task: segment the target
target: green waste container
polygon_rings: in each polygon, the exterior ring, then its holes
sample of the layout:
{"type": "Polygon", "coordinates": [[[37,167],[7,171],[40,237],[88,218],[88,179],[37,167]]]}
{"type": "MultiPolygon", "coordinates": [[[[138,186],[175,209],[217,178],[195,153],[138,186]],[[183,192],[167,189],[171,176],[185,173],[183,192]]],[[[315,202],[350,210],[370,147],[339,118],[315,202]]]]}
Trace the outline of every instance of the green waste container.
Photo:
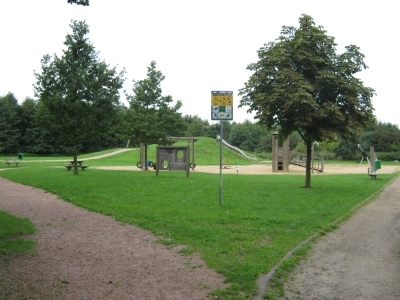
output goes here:
{"type": "Polygon", "coordinates": [[[381,161],[377,159],[376,161],[375,159],[375,170],[381,169],[381,161]]]}
{"type": "Polygon", "coordinates": [[[18,158],[19,160],[23,160],[23,153],[18,153],[18,158]]]}

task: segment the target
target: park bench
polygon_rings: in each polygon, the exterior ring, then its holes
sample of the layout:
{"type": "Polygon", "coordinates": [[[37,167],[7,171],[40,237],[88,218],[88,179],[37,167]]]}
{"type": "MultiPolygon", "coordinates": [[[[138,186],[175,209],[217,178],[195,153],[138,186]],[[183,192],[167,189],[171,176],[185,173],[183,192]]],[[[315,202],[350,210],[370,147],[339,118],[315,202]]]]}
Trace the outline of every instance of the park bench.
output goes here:
{"type": "MultiPolygon", "coordinates": [[[[78,165],[77,167],[82,169],[82,171],[86,171],[84,170],[90,166],[87,165],[78,165]]],[[[73,164],[68,164],[70,165],[65,165],[65,166],[69,172],[74,166],[73,164]]]]}
{"type": "Polygon", "coordinates": [[[17,167],[20,161],[16,160],[18,159],[12,158],[6,158],[5,161],[9,168],[10,164],[15,163],[15,164],[17,167]]]}
{"type": "Polygon", "coordinates": [[[374,169],[374,168],[369,167],[368,170],[368,174],[371,178],[372,179],[377,179],[375,178],[379,175],[378,174],[374,169]]]}

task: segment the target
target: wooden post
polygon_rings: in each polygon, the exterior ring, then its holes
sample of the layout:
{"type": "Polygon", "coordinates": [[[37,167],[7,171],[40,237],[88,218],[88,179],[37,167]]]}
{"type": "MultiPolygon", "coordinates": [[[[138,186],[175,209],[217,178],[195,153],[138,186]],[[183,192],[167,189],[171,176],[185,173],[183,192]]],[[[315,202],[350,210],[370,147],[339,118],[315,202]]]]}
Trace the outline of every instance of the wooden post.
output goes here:
{"type": "Polygon", "coordinates": [[[159,146],[157,146],[156,151],[156,176],[158,176],[160,168],[161,168],[161,164],[162,164],[161,160],[159,156],[159,146]]]}
{"type": "Polygon", "coordinates": [[[277,140],[277,132],[273,132],[275,133],[272,133],[272,170],[273,172],[277,172],[277,163],[278,159],[277,154],[278,147],[277,140]]]}
{"type": "Polygon", "coordinates": [[[376,172],[375,167],[375,154],[374,147],[370,147],[370,168],[372,168],[374,172],[376,172]]]}
{"type": "Polygon", "coordinates": [[[189,178],[190,170],[190,146],[188,146],[187,149],[187,151],[185,151],[185,155],[186,167],[187,176],[185,177],[189,178]]]}
{"type": "Polygon", "coordinates": [[[144,169],[145,160],[144,157],[144,144],[142,143],[140,143],[140,161],[142,172],[144,169]]]}

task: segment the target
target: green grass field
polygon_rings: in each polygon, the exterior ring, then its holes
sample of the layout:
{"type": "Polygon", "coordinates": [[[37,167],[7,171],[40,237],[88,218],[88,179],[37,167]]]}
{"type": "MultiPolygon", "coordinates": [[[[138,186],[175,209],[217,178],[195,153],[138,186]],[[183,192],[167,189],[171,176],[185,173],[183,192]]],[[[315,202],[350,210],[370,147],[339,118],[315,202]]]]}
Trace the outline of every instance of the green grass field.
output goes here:
{"type": "MultiPolygon", "coordinates": [[[[193,172],[186,178],[186,172],[161,172],[159,176],[155,176],[155,172],[135,172],[88,169],[76,176],[62,168],[53,167],[64,165],[59,162],[23,162],[21,166],[12,170],[0,172],[0,176],[18,182],[46,190],[73,204],[113,217],[119,221],[137,225],[160,236],[159,242],[169,247],[179,244],[189,245],[182,253],[199,252],[210,267],[224,275],[230,286],[227,290],[214,291],[215,296],[221,299],[251,299],[256,291],[256,281],[260,274],[265,274],[282,259],[288,251],[314,233],[329,230],[335,227],[335,220],[344,216],[395,178],[399,174],[381,174],[377,180],[371,180],[366,174],[313,176],[311,189],[304,189],[304,175],[223,175],[223,198],[221,207],[219,203],[219,175],[193,172]]],[[[219,163],[219,144],[209,138],[203,146],[201,141],[196,143],[196,163],[207,165],[219,163]]],[[[136,165],[139,155],[138,149],[114,156],[90,161],[90,166],[129,165],[136,165]]],[[[247,164],[251,163],[233,152],[224,150],[229,159],[240,164],[247,164]]],[[[149,152],[150,159],[155,148],[150,147],[149,152]]]]}
{"type": "Polygon", "coordinates": [[[18,218],[4,211],[0,211],[0,255],[5,255],[15,253],[23,253],[33,248],[36,242],[29,240],[22,238],[26,235],[34,234],[36,230],[34,224],[28,219],[18,218]]]}

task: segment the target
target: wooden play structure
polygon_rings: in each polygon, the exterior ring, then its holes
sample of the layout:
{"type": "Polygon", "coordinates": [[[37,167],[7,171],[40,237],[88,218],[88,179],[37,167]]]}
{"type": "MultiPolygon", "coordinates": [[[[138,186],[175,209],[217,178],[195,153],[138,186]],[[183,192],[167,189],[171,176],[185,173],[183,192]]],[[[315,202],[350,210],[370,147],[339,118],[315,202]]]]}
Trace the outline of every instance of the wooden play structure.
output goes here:
{"type": "MultiPolygon", "coordinates": [[[[289,164],[298,165],[296,166],[306,167],[306,154],[293,151],[289,150],[289,139],[282,142],[278,138],[278,132],[274,132],[272,135],[272,172],[289,172],[289,164]]],[[[324,163],[323,158],[317,157],[314,156],[314,144],[312,148],[311,167],[312,171],[323,172],[324,163]]]]}
{"type": "MultiPolygon", "coordinates": [[[[306,155],[307,154],[298,152],[292,151],[290,151],[290,164],[297,165],[297,166],[306,167],[306,155]]],[[[324,160],[323,158],[314,156],[314,149],[312,149],[311,168],[312,172],[316,171],[321,172],[323,172],[324,166],[324,160]]]]}
{"type": "Polygon", "coordinates": [[[189,177],[190,163],[190,146],[158,146],[156,154],[156,175],[158,175],[160,171],[168,170],[171,171],[175,170],[180,171],[186,171],[188,177],[189,177]]]}
{"type": "Polygon", "coordinates": [[[194,143],[199,139],[192,137],[169,137],[168,140],[175,141],[187,141],[189,145],[185,146],[158,146],[156,150],[156,160],[157,161],[153,162],[148,159],[145,163],[145,146],[142,142],[140,145],[140,160],[137,164],[137,167],[141,169],[146,171],[150,168],[154,168],[156,171],[156,175],[158,175],[159,171],[168,170],[178,170],[187,172],[187,178],[189,175],[189,171],[190,167],[193,171],[196,166],[194,159],[194,143]]]}
{"type": "Polygon", "coordinates": [[[199,138],[191,137],[170,137],[167,139],[175,141],[187,141],[188,143],[188,147],[191,147],[191,155],[189,159],[191,159],[190,163],[190,167],[193,171],[196,166],[194,156],[195,158],[195,153],[194,148],[195,150],[194,143],[196,142],[200,139],[199,138]]]}
{"type": "Polygon", "coordinates": [[[283,142],[278,139],[278,132],[274,132],[273,134],[272,132],[272,171],[275,172],[281,171],[284,172],[288,172],[289,159],[290,155],[289,150],[289,139],[283,142]]]}

